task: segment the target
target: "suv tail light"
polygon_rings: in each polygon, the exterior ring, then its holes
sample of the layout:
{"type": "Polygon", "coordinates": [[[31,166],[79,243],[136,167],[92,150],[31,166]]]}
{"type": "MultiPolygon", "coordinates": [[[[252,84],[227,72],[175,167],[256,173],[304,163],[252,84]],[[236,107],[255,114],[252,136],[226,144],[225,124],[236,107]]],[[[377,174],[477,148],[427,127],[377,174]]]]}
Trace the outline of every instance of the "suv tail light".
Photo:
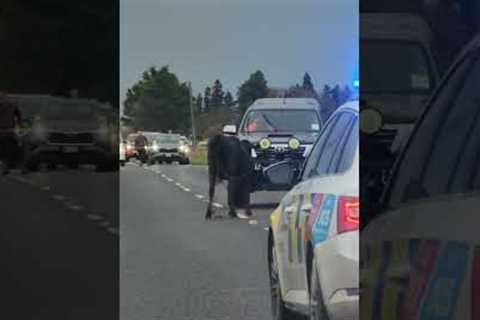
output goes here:
{"type": "Polygon", "coordinates": [[[359,222],[360,217],[359,210],[359,201],[358,197],[340,197],[338,201],[337,222],[337,232],[340,233],[357,230],[359,229],[359,222]]]}

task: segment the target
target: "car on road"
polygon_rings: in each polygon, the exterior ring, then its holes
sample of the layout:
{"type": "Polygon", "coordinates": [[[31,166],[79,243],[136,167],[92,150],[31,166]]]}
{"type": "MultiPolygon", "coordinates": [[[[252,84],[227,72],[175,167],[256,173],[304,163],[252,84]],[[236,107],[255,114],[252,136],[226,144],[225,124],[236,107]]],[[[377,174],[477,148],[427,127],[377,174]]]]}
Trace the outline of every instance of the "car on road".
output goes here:
{"type": "Polygon", "coordinates": [[[320,113],[320,107],[316,99],[300,98],[267,98],[256,100],[247,110],[240,124],[238,132],[236,126],[228,125],[224,127],[224,133],[235,133],[241,141],[247,141],[252,147],[251,157],[254,163],[255,171],[255,191],[264,190],[289,190],[291,186],[281,185],[264,179],[264,170],[273,165],[280,162],[288,162],[292,172],[298,172],[309,154],[323,126],[323,122],[320,113]]]}
{"type": "Polygon", "coordinates": [[[126,141],[125,149],[126,151],[126,160],[127,162],[131,160],[129,159],[136,159],[137,157],[137,153],[135,149],[135,140],[138,135],[137,133],[132,133],[127,136],[126,141]]]}
{"type": "Polygon", "coordinates": [[[124,166],[127,160],[126,159],[126,141],[121,141],[119,145],[119,157],[120,165],[123,166],[124,166]]]}
{"type": "Polygon", "coordinates": [[[50,101],[48,105],[44,106],[34,119],[31,131],[25,139],[26,166],[31,170],[37,170],[39,163],[46,163],[52,166],[58,164],[65,164],[74,168],[81,164],[94,164],[99,169],[106,169],[112,167],[112,160],[111,143],[108,126],[105,119],[99,114],[97,106],[88,100],[58,98],[50,101]]]}
{"type": "MultiPolygon", "coordinates": [[[[359,289],[358,269],[359,265],[359,114],[358,101],[352,101],[345,104],[335,111],[326,123],[306,162],[301,174],[297,179],[298,184],[285,195],[276,210],[272,213],[268,239],[268,259],[273,318],[277,320],[288,319],[301,315],[308,316],[312,319],[358,319],[359,289]]],[[[289,169],[281,163],[266,172],[284,177],[287,175],[278,172],[289,169]]]]}
{"type": "Polygon", "coordinates": [[[362,214],[361,249],[361,261],[362,297],[361,301],[362,319],[453,319],[480,319],[480,240],[478,230],[480,219],[478,214],[480,206],[480,105],[480,34],[463,52],[447,73],[422,114],[395,165],[392,175],[380,201],[367,217],[362,214]]]}
{"type": "Polygon", "coordinates": [[[152,143],[150,150],[150,163],[160,163],[162,162],[171,163],[175,161],[179,162],[181,164],[190,164],[191,148],[188,142],[185,138],[178,134],[158,134],[153,138],[152,143]]]}

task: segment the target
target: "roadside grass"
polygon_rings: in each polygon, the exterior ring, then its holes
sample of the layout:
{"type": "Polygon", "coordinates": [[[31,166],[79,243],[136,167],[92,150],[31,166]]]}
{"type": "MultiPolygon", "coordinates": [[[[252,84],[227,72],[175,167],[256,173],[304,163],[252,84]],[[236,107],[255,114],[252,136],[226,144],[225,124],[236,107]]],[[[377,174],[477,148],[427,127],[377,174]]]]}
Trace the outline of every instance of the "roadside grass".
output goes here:
{"type": "Polygon", "coordinates": [[[192,165],[202,166],[206,166],[208,164],[207,157],[207,150],[204,148],[196,148],[192,151],[191,160],[192,165]]]}

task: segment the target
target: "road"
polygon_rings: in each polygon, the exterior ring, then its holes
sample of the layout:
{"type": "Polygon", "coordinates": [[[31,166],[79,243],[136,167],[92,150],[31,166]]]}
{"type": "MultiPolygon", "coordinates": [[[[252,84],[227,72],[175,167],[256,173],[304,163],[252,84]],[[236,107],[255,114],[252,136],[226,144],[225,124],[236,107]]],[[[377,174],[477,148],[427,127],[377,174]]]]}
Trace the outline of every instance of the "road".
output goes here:
{"type": "MultiPolygon", "coordinates": [[[[282,193],[260,193],[253,196],[254,218],[246,220],[223,218],[205,222],[207,183],[207,170],[203,167],[169,165],[140,168],[133,164],[127,164],[120,175],[121,245],[121,288],[120,307],[122,320],[133,320],[158,319],[173,320],[271,319],[267,263],[267,235],[268,217],[276,203],[281,199],[282,193]]],[[[218,216],[226,215],[226,188],[220,186],[216,200],[218,216]]]]}
{"type": "Polygon", "coordinates": [[[0,251],[2,255],[0,266],[1,300],[0,319],[33,319],[37,320],[66,319],[72,320],[95,319],[118,319],[118,313],[118,199],[118,173],[96,173],[89,170],[68,171],[60,170],[53,172],[41,172],[24,175],[14,172],[9,176],[0,178],[0,211],[2,215],[0,238],[0,251]]]}

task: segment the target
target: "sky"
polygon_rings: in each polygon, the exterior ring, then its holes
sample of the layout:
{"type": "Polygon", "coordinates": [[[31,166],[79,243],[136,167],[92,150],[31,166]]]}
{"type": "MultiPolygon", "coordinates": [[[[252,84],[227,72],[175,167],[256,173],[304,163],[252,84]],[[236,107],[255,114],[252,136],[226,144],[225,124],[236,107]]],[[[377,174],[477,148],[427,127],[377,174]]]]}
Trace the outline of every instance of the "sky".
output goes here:
{"type": "Polygon", "coordinates": [[[230,90],[235,96],[239,85],[258,69],[263,71],[269,86],[282,88],[302,82],[304,72],[310,73],[316,88],[322,88],[324,84],[352,84],[358,73],[358,0],[120,0],[121,17],[120,30],[120,91],[122,103],[127,89],[140,79],[143,71],[152,66],[161,67],[167,64],[182,82],[191,80],[194,93],[202,92],[206,86],[211,86],[216,79],[220,79],[225,90],[230,90]]]}

